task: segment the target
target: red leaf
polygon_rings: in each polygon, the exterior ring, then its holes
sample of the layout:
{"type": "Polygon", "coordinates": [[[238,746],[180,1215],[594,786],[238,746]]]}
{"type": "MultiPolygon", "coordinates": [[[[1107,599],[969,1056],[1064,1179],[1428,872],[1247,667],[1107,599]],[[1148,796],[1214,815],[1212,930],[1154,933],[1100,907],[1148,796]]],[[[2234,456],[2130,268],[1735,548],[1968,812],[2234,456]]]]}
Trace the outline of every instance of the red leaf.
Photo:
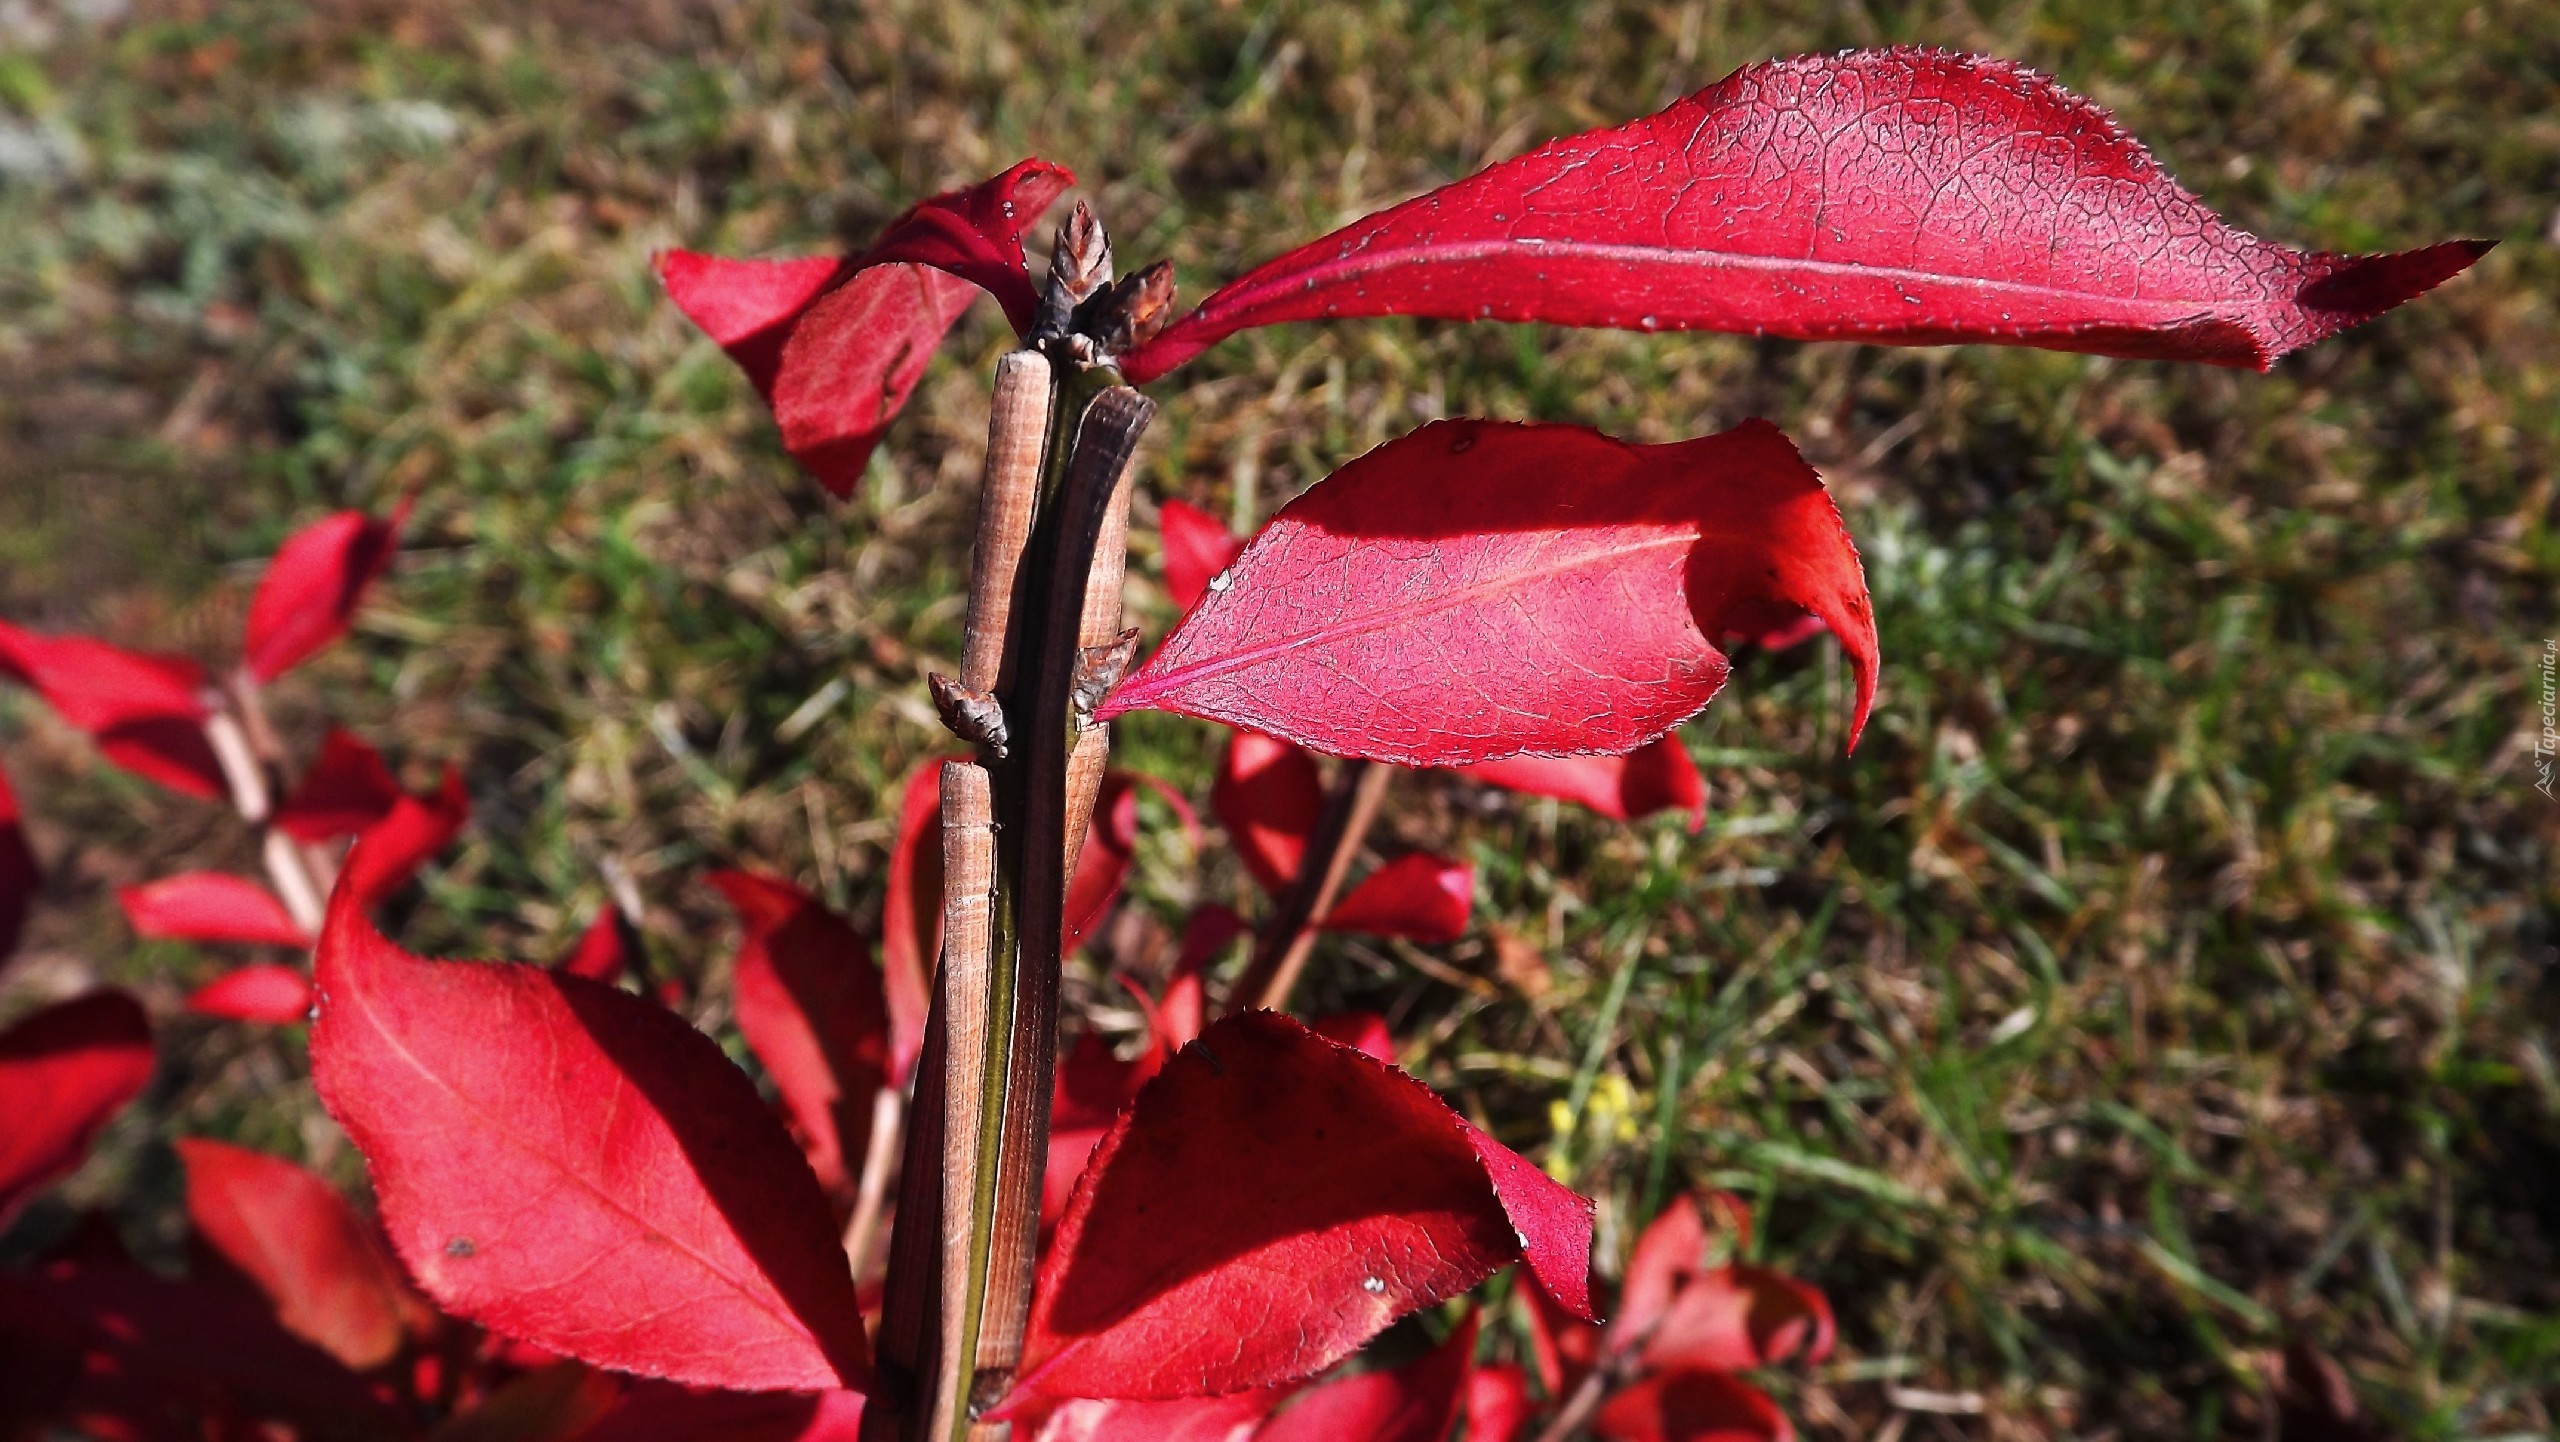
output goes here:
{"type": "Polygon", "coordinates": [[[1763,1393],[1728,1374],[1714,1370],[1657,1373],[1614,1395],[1595,1415],[1590,1426],[1595,1435],[1610,1442],[1793,1442],[1793,1429],[1776,1405],[1763,1393]]]}
{"type": "Polygon", "coordinates": [[[1385,1018],[1373,1012],[1347,1012],[1316,1019],[1307,1023],[1309,1029],[1329,1040],[1363,1053],[1382,1063],[1392,1066],[1397,1064],[1397,1055],[1391,1032],[1385,1018]]]}
{"type": "Polygon", "coordinates": [[[1059,1064],[1043,1178],[1042,1218],[1052,1225],[1064,1213],[1092,1153],[1145,1082],[1161,1070],[1168,1054],[1156,1045],[1131,1060],[1121,1061],[1106,1038],[1091,1032],[1079,1037],[1059,1064]]]}
{"type": "Polygon", "coordinates": [[[208,714],[203,670],[187,657],[127,651],[84,636],[40,636],[0,621],[0,674],[35,688],[67,723],[92,737],[112,763],[185,794],[216,800],[228,794],[227,782],[202,728],[208,714]]]}
{"type": "Polygon", "coordinates": [[[1465,1405],[1467,1442],[1514,1442],[1527,1435],[1534,1414],[1525,1370],[1506,1364],[1475,1369],[1468,1378],[1465,1405]]]}
{"type": "Polygon", "coordinates": [[[888,872],[882,915],[881,961],[891,1026],[890,1075],[894,1084],[905,1084],[921,1051],[930,1002],[930,981],[938,961],[943,910],[943,878],[940,820],[940,775],[944,757],[934,757],[919,764],[906,780],[888,872]]]}
{"type": "Polygon", "coordinates": [[[1429,944],[1450,943],[1465,935],[1472,907],[1475,874],[1470,864],[1424,853],[1411,853],[1390,861],[1370,874],[1323,918],[1324,930],[1404,937],[1429,944]]]}
{"type": "Polygon", "coordinates": [[[383,818],[365,830],[348,858],[340,886],[353,892],[363,906],[373,904],[405,884],[423,864],[448,846],[468,821],[470,806],[459,771],[447,764],[438,791],[426,796],[402,795],[383,818]]]}
{"type": "Polygon", "coordinates": [[[1761,1266],[1726,1266],[1704,1272],[1680,1292],[1644,1343],[1642,1355],[1647,1366],[1670,1370],[1689,1368],[1745,1370],[1801,1356],[1810,1363],[1827,1358],[1835,1336],[1834,1318],[1824,1294],[1808,1284],[1761,1266]]]}
{"type": "Polygon", "coordinates": [[[389,565],[412,504],[404,497],[387,517],[378,520],[358,511],[341,511],[291,536],[275,555],[253,599],[245,627],[244,665],[260,682],[270,682],[346,635],[366,591],[389,565]]]}
{"type": "Polygon", "coordinates": [[[1701,829],[1706,812],[1706,787],[1675,731],[1622,756],[1519,756],[1457,768],[1460,775],[1518,792],[1574,802],[1613,820],[1626,821],[1664,810],[1686,811],[1693,836],[1701,829]]]}
{"type": "Polygon", "coordinates": [[[1179,976],[1195,976],[1217,962],[1247,929],[1242,917],[1231,908],[1217,903],[1196,908],[1186,920],[1175,970],[1179,976]]]}
{"type": "Polygon", "coordinates": [[[186,1003],[187,1011],[226,1019],[281,1025],[299,1024],[309,1020],[314,996],[308,979],[296,968],[268,963],[235,969],[191,994],[186,1003]]]}
{"type": "Polygon", "coordinates": [[[895,262],[928,266],[976,285],[998,299],[1018,335],[1029,334],[1038,298],[1027,269],[1022,235],[1076,179],[1069,169],[1029,157],[992,179],[930,197],[890,224],[860,263],[867,266],[895,262]]]}
{"type": "Polygon", "coordinates": [[[188,1214],[197,1234],[260,1288],[274,1305],[281,1325],[354,1369],[367,1370],[391,1359],[403,1342],[406,1287],[372,1229],[327,1182],[290,1162],[209,1139],[181,1138],[175,1144],[186,1169],[188,1214]]]}
{"type": "Polygon", "coordinates": [[[1774,427],[1756,420],[1717,436],[1658,446],[1631,445],[1576,426],[1438,421],[1356,460],[1286,506],[1229,569],[1230,586],[1204,600],[1098,714],[1157,707],[1269,733],[1320,751],[1419,766],[1467,764],[1520,754],[1619,753],[1656,739],[1705,706],[1724,682],[1729,664],[1712,642],[1731,607],[1779,602],[1825,616],[1856,666],[1858,694],[1848,740],[1853,747],[1873,697],[1876,654],[1873,618],[1856,553],[1820,480],[1774,427]]]}
{"type": "Polygon", "coordinates": [[[245,1428],[248,1423],[285,1424],[289,1435],[317,1442],[382,1442],[415,1434],[404,1416],[335,1359],[282,1330],[257,1300],[232,1287],[165,1280],[128,1262],[60,1264],[39,1277],[0,1272],[0,1355],[14,1351],[29,1336],[68,1346],[76,1370],[58,1416],[90,1437],[166,1439],[274,1435],[245,1428]],[[202,1430],[211,1419],[228,1419],[242,1431],[217,1433],[202,1430]]]}
{"type": "Polygon", "coordinates": [[[1230,737],[1211,791],[1211,809],[1226,829],[1241,861],[1266,891],[1277,894],[1290,887],[1324,805],[1323,785],[1314,758],[1296,746],[1258,733],[1239,730],[1230,737]]]}
{"type": "Polygon", "coordinates": [[[138,1001],[120,990],[100,990],[35,1011],[0,1033],[0,1115],[9,1121],[0,1131],[0,1230],[27,1199],[77,1168],[106,1124],[141,1092],[154,1067],[150,1025],[138,1001]]]}
{"type": "Polygon", "coordinates": [[[136,932],[145,937],[200,942],[230,942],[304,948],[313,941],[278,900],[258,882],[222,873],[199,872],[179,875],[143,885],[119,888],[116,896],[136,932]]]}
{"type": "Polygon", "coordinates": [[[1462,1404],[1478,1329],[1478,1315],[1472,1311],[1448,1339],[1420,1358],[1396,1369],[1368,1372],[1324,1383],[1302,1394],[1257,1435],[1257,1442],[1444,1442],[1456,1422],[1462,1404]]]}
{"type": "MultiPolygon", "coordinates": [[[[1698,1197],[1683,1195],[1668,1204],[1639,1238],[1628,1265],[1625,1285],[1607,1343],[1614,1354],[1636,1350],[1649,1370],[1740,1370],[1767,1365],[1799,1354],[1816,1363],[1829,1355],[1835,1328],[1826,1298],[1811,1286],[1763,1267],[1708,1263],[1714,1234],[1698,1197]]],[[[1749,1244],[1750,1212],[1738,1199],[1717,1192],[1704,1197],[1735,1251],[1749,1244]]]]}
{"type": "Polygon", "coordinates": [[[626,974],[638,974],[642,948],[641,940],[631,920],[610,903],[601,910],[570,955],[555,964],[562,972],[607,985],[616,985],[626,974]]]}
{"type": "MultiPolygon", "coordinates": [[[[1715,1237],[1696,1196],[1685,1193],[1672,1199],[1643,1230],[1631,1252],[1608,1339],[1613,1354],[1641,1344],[1661,1322],[1680,1293],[1707,1271],[1709,1246],[1715,1237]]],[[[1726,1194],[1710,1193],[1707,1198],[1720,1224],[1732,1218],[1747,1228],[1748,1211],[1726,1194]]],[[[1747,1230],[1729,1243],[1734,1251],[1748,1245],[1747,1230]]]]}
{"type": "Polygon", "coordinates": [[[811,306],[784,343],[771,397],[785,450],[833,495],[846,499],[858,487],[870,455],[924,373],[934,350],[977,292],[969,283],[921,266],[885,265],[864,270],[811,306]]]}
{"type": "Polygon", "coordinates": [[[1542,1386],[1551,1398],[1569,1394],[1600,1359],[1603,1331],[1587,1319],[1572,1314],[1532,1278],[1528,1279],[1517,1289],[1526,1304],[1534,1360],[1542,1386]]]}
{"type": "Polygon", "coordinates": [[[397,779],[376,749],[342,729],[331,728],[318,759],[274,815],[274,824],[295,840],[313,845],[361,833],[389,814],[404,796],[397,779]]]}
{"type": "Polygon", "coordinates": [[[26,919],[43,885],[43,872],[20,823],[19,807],[4,770],[0,770],[0,964],[5,964],[16,948],[26,919]]]}
{"type": "Polygon", "coordinates": [[[778,260],[737,260],[680,250],[659,252],[654,262],[661,281],[678,308],[730,356],[769,404],[783,348],[793,325],[837,281],[847,262],[826,256],[778,260]]]}
{"type": "Polygon", "coordinates": [[[1178,608],[1188,612],[1207,593],[1208,585],[1241,551],[1242,545],[1217,518],[1182,501],[1169,499],[1160,504],[1160,523],[1165,581],[1168,593],[1178,608]]]}
{"type": "Polygon", "coordinates": [[[746,934],[732,974],[739,1030],[773,1078],[820,1184],[833,1192],[848,1185],[865,1151],[875,1095],[886,1081],[888,1033],[881,978],[863,938],[815,899],[785,882],[741,871],[722,871],[708,877],[738,912],[746,934]]]}
{"type": "Polygon", "coordinates": [[[1166,1398],[1231,1392],[1294,1380],[1332,1366],[1402,1314],[1459,1293],[1524,1253],[1532,1268],[1587,1309],[1590,1205],[1467,1124],[1419,1082],[1272,1013],[1243,1011],[1220,1021],[1170,1063],[1139,1095],[1095,1152],[1044,1260],[1012,1406],[1047,1397],[1166,1398]]]}
{"type": "Polygon", "coordinates": [[[860,1394],[841,1390],[815,1394],[694,1391],[661,1382],[643,1382],[631,1388],[620,1404],[590,1431],[579,1434],[575,1442],[858,1442],[864,1400],[860,1394]]]}
{"type": "Polygon", "coordinates": [[[1557,141],[1297,248],[1229,284],[1122,363],[1132,382],[1152,380],[1241,328],[1326,317],[1408,315],[1917,344],[1988,341],[2130,357],[2197,360],[2258,367],[2412,298],[2473,263],[2488,242],[2452,242],[2386,257],[2307,254],[2235,230],[2172,180],[2104,111],[2032,71],[1998,59],[1897,47],[1754,64],[1646,119],[1557,141]]]}
{"type": "Polygon", "coordinates": [[[671,251],[658,256],[657,268],[674,301],[737,362],[777,413],[787,451],[839,498],[851,495],[875,445],[920,378],[930,355],[980,286],[994,293],[1019,331],[1028,330],[1035,298],[1024,264],[1021,234],[1074,179],[1065,169],[1032,158],[985,182],[932,197],[894,221],[871,250],[856,258],[753,262],[671,251]]]}
{"type": "Polygon", "coordinates": [[[1157,1401],[1084,1399],[1066,1402],[1050,1415],[1036,1435],[1036,1442],[1248,1442],[1289,1389],[1274,1387],[1216,1397],[1157,1401]]]}
{"type": "Polygon", "coordinates": [[[402,952],[370,928],[357,895],[342,882],[316,957],[320,1009],[310,1048],[322,1099],[369,1160],[386,1230],[411,1273],[444,1310],[597,1366],[737,1389],[826,1389],[861,1376],[864,1336],[855,1291],[823,1197],[786,1134],[715,1044],[653,1001],[531,966],[428,962],[402,952]]]}

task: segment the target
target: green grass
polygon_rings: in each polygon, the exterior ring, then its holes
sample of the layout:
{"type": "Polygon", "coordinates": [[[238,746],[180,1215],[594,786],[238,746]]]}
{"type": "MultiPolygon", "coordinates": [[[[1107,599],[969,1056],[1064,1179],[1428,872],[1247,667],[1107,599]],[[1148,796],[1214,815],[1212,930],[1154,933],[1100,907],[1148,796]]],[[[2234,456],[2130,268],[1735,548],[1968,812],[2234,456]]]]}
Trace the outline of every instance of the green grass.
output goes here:
{"type": "MultiPolygon", "coordinates": [[[[1724,697],[1683,733],[1714,786],[1703,835],[1484,796],[1442,776],[1400,781],[1386,832],[1477,860],[1484,921],[1544,951],[1555,985],[1539,1003],[1445,978],[1492,971],[1491,946],[1330,948],[1301,1000],[1389,1011],[1421,1075],[1599,1198],[1611,1257],[1669,1188],[1712,1183],[1755,1202],[1761,1253],[1820,1282],[1841,1310],[1842,1357],[1774,1384],[1811,1437],[2199,1437],[2255,1434],[2270,1349],[2299,1334],[2341,1357],[2370,1407],[2413,1439],[2546,1435],[2560,1394],[2559,808],[2532,789],[2538,650],[2559,628],[2560,15],[2543,3],[1845,5],[1812,22],[1796,6],[1257,3],[843,6],[168,4],[0,37],[0,615],[219,654],[260,555],[323,507],[421,495],[412,547],[359,637],[277,698],[304,743],[334,712],[414,764],[463,763],[478,821],[401,925],[421,950],[547,957],[600,902],[608,859],[639,879],[661,962],[718,971],[731,933],[699,870],[735,858],[805,878],[858,915],[875,914],[896,780],[938,748],[922,677],[951,662],[989,363],[1007,340],[988,306],[964,322],[851,506],[829,507],[789,468],[751,393],[656,294],[645,260],[660,245],[786,253],[858,239],[909,200],[1035,151],[1077,167],[1128,263],[1170,254],[1189,294],[1323,228],[1566,130],[1626,118],[1768,54],[1911,40],[2009,53],[2106,102],[2226,215],[2294,243],[2350,250],[2477,234],[2506,242],[2471,277],[2263,376],[1987,349],[1916,351],[1396,323],[1255,332],[1162,386],[1147,487],[1248,519],[1422,417],[1460,412],[1581,422],[1652,441],[1773,417],[1833,480],[1867,560],[1882,631],[1885,690],[1865,743],[1844,758],[1845,677],[1828,643],[1743,661],[1724,697]],[[1977,1412],[1903,1411],[1923,1393],[1962,1395],[1977,1412]]],[[[103,975],[138,983],[163,1008],[223,959],[130,943],[106,887],[178,865],[251,863],[221,820],[116,776],[19,696],[0,697],[0,739],[61,877],[0,1012],[103,975]]],[[[172,1019],[164,1078],[67,1196],[116,1200],[129,1235],[166,1249],[176,1232],[167,1135],[210,1130],[354,1171],[289,1042],[172,1019]]],[[[1151,842],[1139,900],[1168,925],[1190,898],[1247,896],[1234,866],[1151,842]]],[[[1147,717],[1123,728],[1123,759],[1203,793],[1207,728],[1147,717]]]]}

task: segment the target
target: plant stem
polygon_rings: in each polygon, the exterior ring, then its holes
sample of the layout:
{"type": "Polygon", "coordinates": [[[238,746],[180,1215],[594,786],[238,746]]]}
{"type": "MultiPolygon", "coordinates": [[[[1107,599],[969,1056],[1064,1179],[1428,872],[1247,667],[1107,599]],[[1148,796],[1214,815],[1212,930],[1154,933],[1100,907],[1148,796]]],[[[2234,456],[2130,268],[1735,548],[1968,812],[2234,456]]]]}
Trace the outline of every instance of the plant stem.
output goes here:
{"type": "Polygon", "coordinates": [[[1395,768],[1354,758],[1341,764],[1290,888],[1272,918],[1259,933],[1253,957],[1228,994],[1225,1010],[1284,1007],[1312,952],[1320,926],[1338,898],[1349,869],[1375,818],[1395,768]]]}
{"type": "MultiPolygon", "coordinates": [[[[983,1225],[973,1239],[973,1264],[982,1254],[984,1280],[972,1354],[972,1408],[990,1404],[1010,1387],[1030,1303],[1055,1069],[1062,952],[1072,693],[1088,581],[1119,487],[1155,406],[1102,371],[1078,380],[1106,385],[1069,428],[1076,433],[1067,469],[1035,535],[1031,562],[1045,572],[1042,609],[1021,626],[1026,643],[1005,708],[1017,737],[1018,761],[998,776],[998,873],[995,904],[997,988],[990,1014],[987,1095],[1000,1124],[981,1137],[978,1200],[983,1225]]],[[[1084,386],[1070,384],[1061,400],[1073,405],[1084,386]]]]}

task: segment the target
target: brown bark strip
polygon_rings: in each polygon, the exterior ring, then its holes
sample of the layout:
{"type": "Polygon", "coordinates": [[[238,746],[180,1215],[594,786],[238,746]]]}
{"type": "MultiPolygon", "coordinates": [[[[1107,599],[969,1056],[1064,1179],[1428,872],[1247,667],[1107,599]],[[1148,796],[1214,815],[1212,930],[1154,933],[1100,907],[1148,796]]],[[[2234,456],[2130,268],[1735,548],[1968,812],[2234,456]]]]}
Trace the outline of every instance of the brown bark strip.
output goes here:
{"type": "Polygon", "coordinates": [[[971,579],[960,682],[972,692],[994,693],[1011,679],[1005,670],[1022,561],[1034,524],[1055,388],[1051,363],[1036,350],[1010,352],[997,362],[971,579]]]}
{"type": "MultiPolygon", "coordinates": [[[[1111,644],[1121,630],[1129,514],[1135,473],[1134,454],[1122,465],[1096,545],[1082,600],[1077,645],[1083,649],[1111,644]]],[[[1067,769],[1068,794],[1064,852],[1070,881],[1088,830],[1092,813],[1107,769],[1109,749],[1109,727],[1098,723],[1077,733],[1067,769]]]]}
{"type": "Polygon", "coordinates": [[[1012,702],[1022,759],[1018,820],[998,838],[1013,885],[1015,996],[994,1211],[972,1401],[983,1405],[1008,1388],[1019,1357],[1036,1265],[1040,1197],[1055,1076],[1063,921],[1071,695],[1093,558],[1140,437],[1156,408],[1135,390],[1117,385],[1101,392],[1084,412],[1056,505],[1044,604],[1035,621],[1036,647],[1025,652],[1012,702]]]}
{"type": "Polygon", "coordinates": [[[1363,760],[1343,761],[1289,891],[1280,901],[1279,909],[1258,935],[1253,957],[1228,994],[1225,1010],[1284,1007],[1312,952],[1320,925],[1337,901],[1351,863],[1364,842],[1396,768],[1363,760]]]}
{"type": "MultiPolygon", "coordinates": [[[[962,1349],[969,1288],[974,1196],[977,1182],[986,1036],[989,1021],[995,845],[991,781],[986,770],[971,762],[948,762],[942,772],[945,897],[942,979],[946,1046],[940,1166],[940,1289],[938,1357],[956,1357],[962,1349]]],[[[923,1437],[948,1438],[962,1406],[958,1368],[938,1367],[930,1416],[923,1437]]]]}

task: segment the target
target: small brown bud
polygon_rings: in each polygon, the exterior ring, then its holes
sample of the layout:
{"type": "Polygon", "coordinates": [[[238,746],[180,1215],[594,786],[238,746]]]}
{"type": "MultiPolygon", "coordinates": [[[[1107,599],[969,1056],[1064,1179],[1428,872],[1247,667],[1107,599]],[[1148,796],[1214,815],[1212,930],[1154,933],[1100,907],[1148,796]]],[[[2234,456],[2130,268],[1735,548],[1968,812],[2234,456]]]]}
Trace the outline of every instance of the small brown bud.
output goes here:
{"type": "Polygon", "coordinates": [[[1153,338],[1171,321],[1175,298],[1175,282],[1171,262],[1161,260],[1141,271],[1123,278],[1082,306],[1073,320],[1073,331],[1090,338],[1099,354],[1106,357],[1122,355],[1153,338]]]}
{"type": "Polygon", "coordinates": [[[1080,649],[1073,677],[1071,699],[1079,730],[1089,725],[1091,716],[1119,683],[1136,652],[1141,634],[1135,627],[1121,631],[1110,643],[1080,649]]]}
{"type": "Polygon", "coordinates": [[[987,750],[996,760],[1008,757],[1009,730],[1002,706],[992,694],[974,691],[945,674],[933,673],[928,678],[929,687],[942,722],[960,739],[987,750]]]}
{"type": "Polygon", "coordinates": [[[1048,283],[1035,324],[1034,339],[1064,337],[1070,330],[1075,311],[1113,282],[1113,256],[1107,233],[1087,203],[1080,201],[1055,236],[1048,283]]]}

